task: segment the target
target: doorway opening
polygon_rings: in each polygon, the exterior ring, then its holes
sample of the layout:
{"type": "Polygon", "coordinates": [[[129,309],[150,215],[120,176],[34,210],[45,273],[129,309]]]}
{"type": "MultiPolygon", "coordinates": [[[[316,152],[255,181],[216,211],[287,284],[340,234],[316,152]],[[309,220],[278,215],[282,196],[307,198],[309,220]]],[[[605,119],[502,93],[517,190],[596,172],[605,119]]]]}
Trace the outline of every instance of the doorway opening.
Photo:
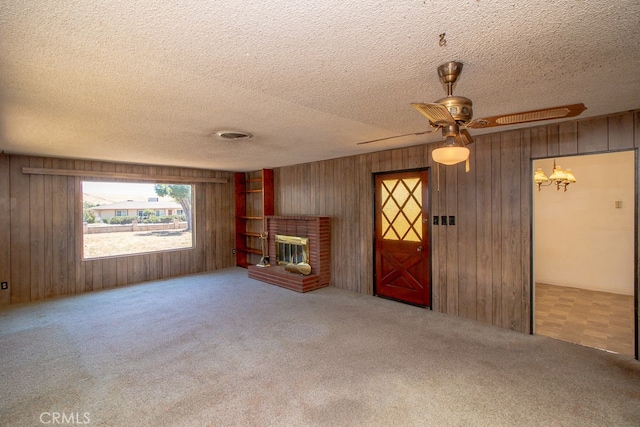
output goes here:
{"type": "Polygon", "coordinates": [[[572,170],[577,182],[559,190],[553,185],[533,190],[533,327],[536,334],[631,356],[635,356],[635,247],[635,151],[620,152],[533,160],[533,171],[541,167],[546,174],[551,174],[554,162],[572,170]]]}

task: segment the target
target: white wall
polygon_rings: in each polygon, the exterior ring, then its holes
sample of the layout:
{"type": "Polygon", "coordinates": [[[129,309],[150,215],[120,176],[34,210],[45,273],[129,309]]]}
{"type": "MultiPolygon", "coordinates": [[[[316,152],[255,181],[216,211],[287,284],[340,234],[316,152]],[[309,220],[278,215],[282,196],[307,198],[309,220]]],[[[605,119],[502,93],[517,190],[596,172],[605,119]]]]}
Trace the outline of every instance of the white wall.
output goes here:
{"type": "MultiPolygon", "coordinates": [[[[554,186],[545,187],[539,192],[534,189],[533,199],[534,213],[533,235],[534,251],[534,282],[560,285],[629,295],[633,295],[634,263],[634,151],[557,158],[556,163],[564,168],[571,168],[578,182],[569,186],[567,192],[557,191],[554,186]],[[615,208],[615,201],[622,201],[622,208],[615,208]]],[[[548,177],[552,173],[553,158],[533,161],[533,171],[541,166],[548,177]]]]}

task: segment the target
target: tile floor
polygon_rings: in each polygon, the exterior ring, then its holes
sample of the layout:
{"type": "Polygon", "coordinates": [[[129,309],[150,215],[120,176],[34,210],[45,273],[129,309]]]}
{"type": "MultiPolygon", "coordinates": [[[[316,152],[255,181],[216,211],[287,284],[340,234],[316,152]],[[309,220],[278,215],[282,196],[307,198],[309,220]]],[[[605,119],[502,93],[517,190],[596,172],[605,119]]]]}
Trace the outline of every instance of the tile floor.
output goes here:
{"type": "Polygon", "coordinates": [[[535,290],[535,334],[542,335],[591,347],[599,348],[627,355],[634,356],[634,303],[633,296],[622,295],[567,287],[536,283],[535,290]]]}

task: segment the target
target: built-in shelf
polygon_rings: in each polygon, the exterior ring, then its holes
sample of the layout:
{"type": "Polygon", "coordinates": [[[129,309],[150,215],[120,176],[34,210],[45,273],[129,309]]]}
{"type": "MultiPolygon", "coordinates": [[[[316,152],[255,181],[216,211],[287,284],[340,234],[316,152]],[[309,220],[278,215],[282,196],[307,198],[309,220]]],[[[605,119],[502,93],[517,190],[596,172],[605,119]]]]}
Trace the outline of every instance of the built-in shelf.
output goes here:
{"type": "Polygon", "coordinates": [[[257,237],[261,236],[261,233],[255,232],[239,232],[239,234],[242,234],[246,236],[257,237]]]}
{"type": "Polygon", "coordinates": [[[258,249],[250,248],[237,248],[238,251],[240,251],[248,253],[262,255],[262,251],[258,249]]]}
{"type": "Polygon", "coordinates": [[[260,262],[262,253],[260,237],[265,230],[265,216],[274,215],[274,189],[273,170],[269,169],[258,171],[235,174],[236,254],[236,264],[245,268],[249,265],[254,265],[260,262]]]}

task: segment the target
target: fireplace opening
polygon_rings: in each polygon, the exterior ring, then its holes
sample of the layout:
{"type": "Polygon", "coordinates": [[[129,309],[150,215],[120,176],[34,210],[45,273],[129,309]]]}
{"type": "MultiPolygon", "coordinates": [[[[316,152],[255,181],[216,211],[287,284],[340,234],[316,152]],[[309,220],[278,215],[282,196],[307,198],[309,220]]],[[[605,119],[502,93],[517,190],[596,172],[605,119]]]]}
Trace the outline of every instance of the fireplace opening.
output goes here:
{"type": "Polygon", "coordinates": [[[293,263],[293,264],[304,263],[309,263],[309,239],[303,237],[280,235],[275,235],[276,257],[276,261],[278,265],[293,263]]]}

